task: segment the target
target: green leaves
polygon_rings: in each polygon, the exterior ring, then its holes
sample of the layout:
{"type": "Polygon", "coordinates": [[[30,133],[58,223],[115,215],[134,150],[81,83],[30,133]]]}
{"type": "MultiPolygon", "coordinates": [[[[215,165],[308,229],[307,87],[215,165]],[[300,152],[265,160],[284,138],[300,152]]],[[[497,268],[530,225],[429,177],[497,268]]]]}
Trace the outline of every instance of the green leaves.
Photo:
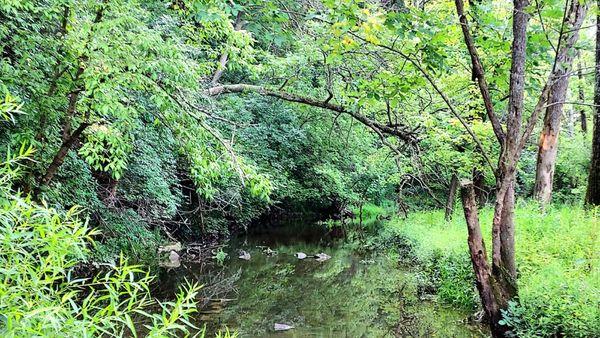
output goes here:
{"type": "Polygon", "coordinates": [[[130,135],[125,135],[118,130],[104,125],[96,125],[91,128],[87,135],[86,141],[79,150],[79,153],[94,170],[108,172],[115,180],[119,180],[125,170],[131,148],[131,140],[127,140],[130,135]]]}
{"type": "MultiPolygon", "coordinates": [[[[0,308],[3,318],[1,331],[3,335],[15,337],[26,336],[121,336],[126,332],[134,337],[143,324],[151,337],[162,337],[188,335],[191,329],[197,329],[189,321],[189,315],[195,312],[195,298],[200,288],[197,284],[188,283],[179,292],[173,302],[155,302],[150,296],[149,284],[153,278],[139,266],[129,265],[122,255],[117,265],[108,267],[92,279],[72,279],[71,273],[74,266],[83,262],[89,252],[90,238],[98,234],[80,220],[81,208],[73,208],[62,214],[44,205],[35,204],[31,199],[9,190],[14,176],[9,169],[9,163],[0,163],[0,182],[9,183],[0,187],[0,308]],[[158,312],[151,312],[155,305],[162,310],[158,312]]],[[[25,159],[23,155],[12,160],[16,161],[25,159]]]]}

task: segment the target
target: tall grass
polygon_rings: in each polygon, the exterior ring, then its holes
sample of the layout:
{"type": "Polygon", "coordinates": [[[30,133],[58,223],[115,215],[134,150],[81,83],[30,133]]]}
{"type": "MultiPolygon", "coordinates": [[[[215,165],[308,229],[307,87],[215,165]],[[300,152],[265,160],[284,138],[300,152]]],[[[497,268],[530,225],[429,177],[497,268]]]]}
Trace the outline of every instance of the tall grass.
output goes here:
{"type": "MultiPolygon", "coordinates": [[[[600,337],[600,234],[599,209],[587,210],[572,206],[553,206],[542,211],[535,203],[519,203],[516,212],[516,256],[518,267],[519,298],[515,300],[505,315],[505,322],[512,327],[513,333],[521,337],[546,336],[600,337]]],[[[451,222],[444,222],[443,210],[414,213],[404,220],[396,219],[387,224],[387,236],[401,236],[411,248],[410,253],[426,272],[424,283],[437,293],[440,301],[470,309],[479,302],[474,287],[466,240],[467,234],[464,218],[458,211],[451,222]]],[[[491,224],[493,210],[485,207],[479,214],[486,242],[490,251],[491,224]]]]}

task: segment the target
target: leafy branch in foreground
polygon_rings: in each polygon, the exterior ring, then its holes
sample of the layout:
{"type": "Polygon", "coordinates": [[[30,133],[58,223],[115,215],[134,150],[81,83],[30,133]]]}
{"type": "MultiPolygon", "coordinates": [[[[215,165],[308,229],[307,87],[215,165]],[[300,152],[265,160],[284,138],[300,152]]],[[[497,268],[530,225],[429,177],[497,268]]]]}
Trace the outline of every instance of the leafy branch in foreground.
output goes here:
{"type": "Polygon", "coordinates": [[[174,302],[158,302],[151,298],[149,286],[154,278],[139,266],[129,265],[123,256],[118,265],[110,266],[102,273],[91,279],[77,279],[72,277],[74,268],[85,259],[95,231],[80,219],[82,209],[75,207],[62,214],[44,204],[35,204],[29,196],[23,196],[11,190],[10,183],[19,173],[13,164],[26,159],[32,149],[22,149],[18,155],[11,157],[0,165],[0,231],[0,333],[6,337],[50,336],[106,336],[115,337],[127,334],[136,337],[142,332],[151,337],[189,336],[193,330],[200,331],[190,323],[190,315],[196,311],[195,298],[200,288],[198,284],[188,284],[181,289],[174,302]],[[156,303],[162,311],[154,313],[149,310],[156,303]]]}

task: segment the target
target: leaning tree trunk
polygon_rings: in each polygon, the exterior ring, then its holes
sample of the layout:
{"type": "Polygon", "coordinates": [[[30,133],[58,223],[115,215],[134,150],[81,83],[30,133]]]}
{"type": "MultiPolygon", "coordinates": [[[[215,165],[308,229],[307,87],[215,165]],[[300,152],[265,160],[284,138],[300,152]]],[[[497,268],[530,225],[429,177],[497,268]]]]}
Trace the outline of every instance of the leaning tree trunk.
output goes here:
{"type": "Polygon", "coordinates": [[[551,87],[545,115],[543,128],[539,139],[536,172],[536,179],[534,189],[534,197],[544,204],[550,203],[553,186],[553,180],[558,148],[558,140],[561,127],[561,120],[564,102],[566,98],[569,81],[569,75],[574,56],[571,50],[577,41],[579,36],[578,31],[581,27],[587,11],[588,3],[573,0],[564,19],[555,62],[551,87]]]}
{"type": "Polygon", "coordinates": [[[487,254],[478,218],[478,210],[473,182],[461,182],[461,198],[468,231],[468,245],[476,281],[476,285],[480,296],[484,312],[491,325],[492,333],[495,337],[502,335],[503,329],[498,322],[501,320],[501,313],[497,298],[498,292],[496,283],[487,260],[487,254]]]}
{"type": "MultiPolygon", "coordinates": [[[[596,20],[596,30],[595,69],[594,108],[593,127],[592,154],[585,201],[587,205],[600,205],[600,114],[600,33],[600,14],[598,14],[596,20]]],[[[600,6],[600,1],[597,2],[600,6]]]]}
{"type": "Polygon", "coordinates": [[[45,173],[41,178],[39,182],[39,186],[40,188],[47,185],[54,177],[63,163],[68,153],[79,139],[84,130],[90,125],[84,122],[71,134],[65,138],[59,149],[55,155],[52,161],[48,167],[45,173]]]}

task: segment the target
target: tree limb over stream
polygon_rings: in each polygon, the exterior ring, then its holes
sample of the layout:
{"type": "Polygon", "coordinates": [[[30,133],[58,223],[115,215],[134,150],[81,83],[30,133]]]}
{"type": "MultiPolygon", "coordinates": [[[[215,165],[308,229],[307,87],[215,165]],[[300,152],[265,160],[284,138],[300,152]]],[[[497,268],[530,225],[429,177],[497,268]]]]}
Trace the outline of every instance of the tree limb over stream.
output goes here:
{"type": "Polygon", "coordinates": [[[406,126],[391,126],[383,124],[353,110],[338,104],[331,103],[329,100],[320,100],[308,97],[298,95],[282,91],[278,91],[272,90],[259,86],[247,84],[233,84],[229,85],[219,85],[208,89],[204,92],[209,96],[217,96],[223,94],[250,92],[281,99],[285,101],[298,103],[320,108],[348,115],[355,119],[364,125],[368,127],[380,135],[387,135],[397,137],[404,142],[411,145],[416,145],[419,141],[416,129],[410,129],[406,126]]]}

